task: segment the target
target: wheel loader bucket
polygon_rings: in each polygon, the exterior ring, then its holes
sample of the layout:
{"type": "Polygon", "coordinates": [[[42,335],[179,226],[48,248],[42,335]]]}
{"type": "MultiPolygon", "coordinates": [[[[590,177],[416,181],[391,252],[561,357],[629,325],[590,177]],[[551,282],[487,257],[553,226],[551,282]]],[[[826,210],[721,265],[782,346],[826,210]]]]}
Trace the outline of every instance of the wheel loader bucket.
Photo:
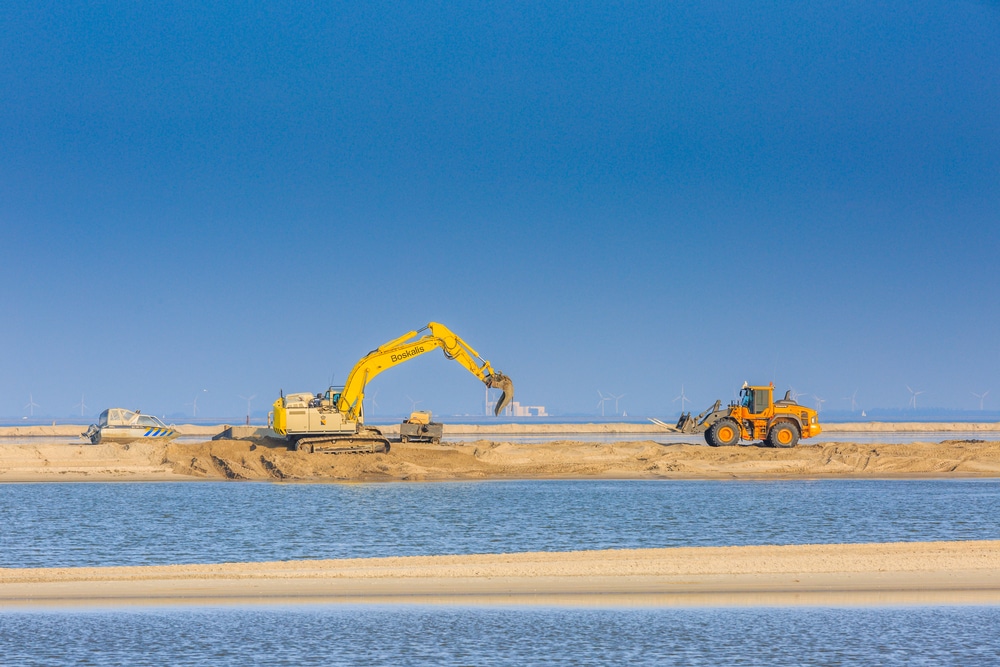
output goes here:
{"type": "Polygon", "coordinates": [[[690,412],[681,414],[676,426],[679,431],[685,433],[697,433],[705,431],[716,421],[728,412],[721,409],[721,401],[717,400],[713,405],[698,415],[692,416],[690,412]]]}
{"type": "Polygon", "coordinates": [[[690,412],[686,413],[682,413],[676,425],[677,430],[683,433],[694,433],[697,426],[697,421],[692,416],[690,412]]]}
{"type": "Polygon", "coordinates": [[[488,387],[502,390],[502,393],[495,406],[494,415],[498,416],[505,407],[512,401],[514,394],[513,384],[511,379],[500,372],[496,372],[488,378],[486,383],[488,387]]]}

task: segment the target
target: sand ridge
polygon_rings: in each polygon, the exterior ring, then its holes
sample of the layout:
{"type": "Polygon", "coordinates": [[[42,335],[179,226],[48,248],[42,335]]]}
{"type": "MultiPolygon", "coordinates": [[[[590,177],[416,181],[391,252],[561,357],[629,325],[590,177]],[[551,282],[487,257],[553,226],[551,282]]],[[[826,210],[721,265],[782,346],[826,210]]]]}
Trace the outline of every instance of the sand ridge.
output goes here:
{"type": "Polygon", "coordinates": [[[1000,477],[1000,441],[975,439],[932,443],[883,444],[827,443],[805,444],[787,450],[750,446],[709,448],[693,438],[689,444],[663,444],[650,440],[598,443],[569,440],[532,444],[484,440],[440,444],[394,443],[389,454],[311,454],[289,451],[283,442],[270,441],[220,440],[194,443],[140,442],[125,444],[73,445],[52,443],[0,445],[0,482],[53,481],[259,480],[284,482],[429,481],[501,479],[746,479],[848,477],[1000,477]]]}
{"type": "Polygon", "coordinates": [[[308,561],[179,565],[136,567],[0,569],[0,607],[64,604],[180,603],[229,602],[440,602],[618,604],[767,604],[1000,603],[1000,541],[949,542],[681,548],[404,557],[308,561]]]}

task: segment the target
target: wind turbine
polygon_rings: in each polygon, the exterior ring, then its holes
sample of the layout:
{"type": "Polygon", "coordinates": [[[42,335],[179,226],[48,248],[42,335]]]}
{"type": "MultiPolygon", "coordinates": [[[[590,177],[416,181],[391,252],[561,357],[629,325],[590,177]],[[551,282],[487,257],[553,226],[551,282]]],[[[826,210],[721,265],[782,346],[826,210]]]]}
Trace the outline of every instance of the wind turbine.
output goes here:
{"type": "MultiPolygon", "coordinates": [[[[197,394],[193,399],[192,403],[184,405],[191,405],[193,409],[193,417],[197,418],[197,401],[200,395],[201,394],[197,394]]],[[[207,389],[203,389],[202,392],[207,392],[207,389]]]]}
{"type": "Polygon", "coordinates": [[[24,406],[24,408],[29,409],[29,416],[33,416],[33,408],[41,406],[33,401],[33,397],[31,393],[29,393],[29,403],[24,406]]]}
{"type": "Polygon", "coordinates": [[[610,398],[612,398],[615,402],[615,414],[618,415],[619,400],[625,396],[625,394],[619,395],[609,394],[610,398]]]}
{"type": "Polygon", "coordinates": [[[407,395],[406,397],[411,403],[411,412],[416,411],[416,406],[420,403],[424,401],[420,400],[415,400],[411,398],[411,397],[407,395]]]}
{"type": "Polygon", "coordinates": [[[605,397],[601,391],[597,390],[600,398],[597,405],[601,410],[601,416],[604,417],[605,415],[605,403],[611,399],[609,395],[609,397],[605,397]]]}
{"type": "Polygon", "coordinates": [[[247,401],[247,423],[248,425],[250,420],[251,406],[251,401],[257,396],[254,394],[249,397],[245,397],[241,395],[238,397],[247,401]]]}
{"type": "Polygon", "coordinates": [[[979,408],[980,412],[984,410],[984,400],[986,396],[990,393],[989,389],[981,394],[977,394],[973,392],[969,392],[975,397],[978,398],[980,403],[979,408]]]}
{"type": "Polygon", "coordinates": [[[911,388],[907,385],[906,388],[911,393],[911,397],[909,403],[912,409],[916,410],[916,397],[925,391],[916,391],[911,388]]]}
{"type": "Polygon", "coordinates": [[[856,409],[856,396],[859,390],[855,390],[850,396],[844,398],[843,400],[850,402],[850,409],[853,413],[856,409]]]}
{"type": "Polygon", "coordinates": [[[371,414],[374,415],[374,411],[378,406],[376,399],[378,391],[376,391],[370,395],[367,395],[364,400],[368,401],[371,408],[371,414]]]}
{"type": "Polygon", "coordinates": [[[804,392],[798,392],[794,387],[790,387],[790,395],[793,401],[797,401],[800,396],[804,395],[804,392]]]}
{"type": "Polygon", "coordinates": [[[674,398],[672,402],[681,401],[681,413],[683,413],[685,408],[685,402],[691,402],[686,396],[683,383],[682,385],[681,392],[679,396],[674,398]]]}
{"type": "Polygon", "coordinates": [[[87,407],[84,402],[84,396],[82,393],[81,397],[81,401],[77,404],[76,404],[72,407],[79,407],[80,409],[80,413],[81,417],[84,416],[84,411],[85,411],[87,407]]]}
{"type": "Polygon", "coordinates": [[[816,395],[812,395],[816,403],[816,409],[819,413],[822,409],[822,405],[827,399],[822,398],[816,395]]]}

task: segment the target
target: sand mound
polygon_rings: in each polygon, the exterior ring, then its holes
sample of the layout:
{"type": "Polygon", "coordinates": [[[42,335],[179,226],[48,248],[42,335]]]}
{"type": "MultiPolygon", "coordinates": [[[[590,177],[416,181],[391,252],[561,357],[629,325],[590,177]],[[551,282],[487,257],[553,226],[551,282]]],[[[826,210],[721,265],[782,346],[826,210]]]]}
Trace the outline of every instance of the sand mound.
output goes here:
{"type": "Polygon", "coordinates": [[[976,440],[935,443],[884,444],[824,443],[787,449],[771,449],[753,446],[712,448],[697,444],[661,444],[648,440],[634,442],[590,443],[569,440],[540,444],[525,444],[489,441],[438,444],[394,444],[388,454],[307,454],[288,450],[284,443],[223,440],[197,443],[172,442],[92,445],[42,444],[0,446],[0,481],[231,479],[283,481],[414,481],[478,479],[585,478],[659,478],[692,479],[826,477],[920,477],[931,476],[1000,477],[1000,442],[976,440]]]}

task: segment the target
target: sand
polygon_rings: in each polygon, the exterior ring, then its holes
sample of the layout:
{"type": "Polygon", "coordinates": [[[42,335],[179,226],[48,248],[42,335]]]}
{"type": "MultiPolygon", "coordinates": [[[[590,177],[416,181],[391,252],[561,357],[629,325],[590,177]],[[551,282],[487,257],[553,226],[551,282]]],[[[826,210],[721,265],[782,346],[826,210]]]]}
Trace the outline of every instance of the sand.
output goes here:
{"type": "MultiPolygon", "coordinates": [[[[659,433],[677,432],[651,423],[617,423],[613,422],[560,424],[559,423],[519,423],[489,424],[444,424],[445,436],[491,435],[570,434],[620,434],[654,436],[659,433]]],[[[1000,434],[1000,422],[851,422],[847,423],[823,423],[823,430],[829,433],[895,433],[918,432],[976,432],[1000,434]]],[[[70,437],[77,436],[87,430],[89,424],[55,424],[49,425],[0,426],[0,437],[38,437],[51,436],[70,437]]],[[[178,424],[173,426],[182,436],[203,436],[207,439],[225,432],[232,427],[228,424],[206,425],[178,424]]],[[[398,424],[377,425],[386,435],[398,435],[399,428],[398,424]]],[[[239,429],[266,430],[261,427],[235,427],[239,429]]]]}
{"type": "Polygon", "coordinates": [[[1000,604],[1000,541],[685,548],[455,556],[441,556],[135,567],[0,569],[0,609],[33,606],[107,606],[168,604],[390,603],[445,604],[539,604],[637,606],[940,604],[1000,604]]]}
{"type": "Polygon", "coordinates": [[[308,454],[290,451],[283,443],[222,440],[196,443],[142,442],[127,444],[75,445],[52,443],[0,445],[0,482],[234,480],[259,480],[289,482],[426,481],[506,479],[708,479],[1000,477],[1000,440],[960,440],[937,443],[918,442],[899,444],[815,443],[784,450],[750,446],[709,448],[693,437],[690,444],[660,444],[652,440],[594,443],[569,440],[538,444],[480,441],[435,444],[394,444],[388,454],[308,454]]]}

